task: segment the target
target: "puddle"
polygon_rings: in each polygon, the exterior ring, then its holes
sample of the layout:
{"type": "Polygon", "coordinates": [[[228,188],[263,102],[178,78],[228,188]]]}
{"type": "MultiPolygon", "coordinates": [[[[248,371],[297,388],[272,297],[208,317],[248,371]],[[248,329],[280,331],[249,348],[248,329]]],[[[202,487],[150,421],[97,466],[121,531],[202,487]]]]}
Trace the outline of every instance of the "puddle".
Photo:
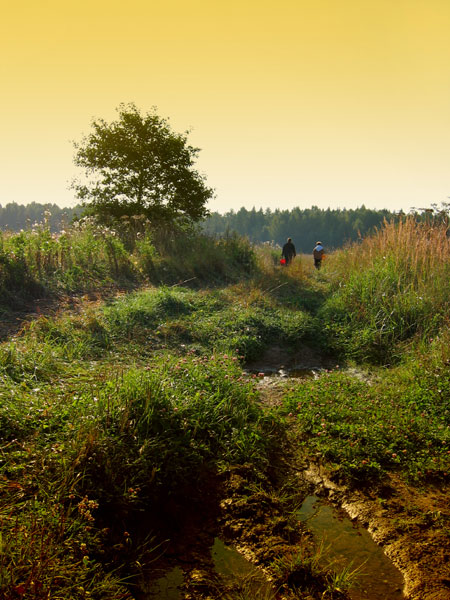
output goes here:
{"type": "Polygon", "coordinates": [[[161,577],[152,582],[146,593],[146,597],[159,600],[182,600],[182,596],[181,587],[184,581],[184,575],[182,570],[179,566],[174,568],[161,577]]]}
{"type": "Polygon", "coordinates": [[[380,547],[376,545],[367,531],[347,518],[339,516],[335,509],[315,496],[308,496],[297,513],[300,520],[304,522],[318,540],[323,540],[326,551],[326,557],[335,565],[342,568],[351,564],[351,570],[360,568],[353,588],[349,591],[352,600],[402,600],[403,577],[400,572],[391,562],[380,547]]]}
{"type": "Polygon", "coordinates": [[[311,379],[317,379],[323,371],[323,369],[317,368],[304,368],[300,367],[289,369],[281,368],[277,369],[273,368],[250,369],[245,371],[246,375],[255,375],[264,380],[271,380],[275,378],[311,379]]]}
{"type": "MultiPolygon", "coordinates": [[[[250,597],[254,600],[275,600],[275,594],[270,584],[256,567],[234,548],[225,544],[219,538],[215,538],[211,551],[211,557],[215,572],[221,581],[220,588],[234,594],[238,597],[250,597]]],[[[182,590],[185,578],[183,570],[177,566],[152,582],[145,592],[145,597],[149,600],[181,600],[184,596],[182,590]]]]}
{"type": "Polygon", "coordinates": [[[211,553],[215,569],[218,575],[220,575],[226,585],[232,587],[233,591],[242,594],[242,597],[250,597],[255,600],[271,600],[275,598],[275,594],[272,587],[262,574],[256,567],[234,548],[226,545],[219,538],[215,538],[211,553]]]}
{"type": "Polygon", "coordinates": [[[317,379],[323,371],[323,369],[315,368],[317,369],[305,368],[295,368],[288,371],[286,376],[292,378],[310,378],[317,379]]]}

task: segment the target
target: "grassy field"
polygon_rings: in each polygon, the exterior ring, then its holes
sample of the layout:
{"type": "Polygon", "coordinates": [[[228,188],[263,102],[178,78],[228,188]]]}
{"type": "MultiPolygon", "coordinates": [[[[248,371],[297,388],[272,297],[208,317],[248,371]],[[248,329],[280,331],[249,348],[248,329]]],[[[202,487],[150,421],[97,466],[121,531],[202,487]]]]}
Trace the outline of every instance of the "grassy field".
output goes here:
{"type": "Polygon", "coordinates": [[[189,511],[188,503],[198,506],[211,483],[235,465],[251,465],[255,478],[265,481],[287,429],[295,422],[299,443],[310,456],[326,464],[343,481],[364,487],[395,471],[411,483],[448,482],[450,463],[449,243],[444,229],[406,221],[398,226],[388,224],[371,238],[327,257],[322,271],[315,271],[310,260],[301,256],[287,270],[278,267],[279,251],[268,246],[254,248],[238,237],[212,240],[195,233],[146,234],[144,224],[135,222],[119,233],[97,228],[90,222],[53,237],[44,225],[33,231],[1,237],[0,280],[4,321],[15,317],[14,309],[31,310],[33,299],[44,296],[58,301],[77,294],[69,309],[33,314],[0,344],[0,599],[133,599],[144,566],[161,553],[161,545],[189,511]],[[336,364],[358,367],[359,378],[341,367],[292,386],[279,407],[263,407],[254,378],[243,373],[243,366],[276,345],[293,354],[304,345],[336,358],[336,364]],[[109,293],[107,299],[91,302],[80,296],[93,291],[109,293]]]}

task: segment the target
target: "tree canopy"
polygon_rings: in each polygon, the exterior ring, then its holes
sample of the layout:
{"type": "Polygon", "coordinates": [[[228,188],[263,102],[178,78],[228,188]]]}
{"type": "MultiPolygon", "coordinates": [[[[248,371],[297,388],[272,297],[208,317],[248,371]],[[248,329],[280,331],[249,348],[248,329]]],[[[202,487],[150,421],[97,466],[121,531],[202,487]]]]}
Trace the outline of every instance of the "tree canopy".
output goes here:
{"type": "Polygon", "coordinates": [[[92,132],[74,145],[76,150],[74,161],[76,165],[86,170],[86,177],[84,181],[77,180],[73,186],[79,199],[103,220],[119,219],[124,216],[145,215],[153,222],[184,220],[191,222],[199,221],[208,214],[206,203],[213,194],[213,190],[206,186],[204,177],[195,170],[194,165],[199,149],[188,145],[187,132],[180,134],[173,132],[167,120],[158,116],[155,109],[144,114],[132,103],[121,104],[117,110],[119,119],[109,123],[102,119],[92,120],[92,132]]]}

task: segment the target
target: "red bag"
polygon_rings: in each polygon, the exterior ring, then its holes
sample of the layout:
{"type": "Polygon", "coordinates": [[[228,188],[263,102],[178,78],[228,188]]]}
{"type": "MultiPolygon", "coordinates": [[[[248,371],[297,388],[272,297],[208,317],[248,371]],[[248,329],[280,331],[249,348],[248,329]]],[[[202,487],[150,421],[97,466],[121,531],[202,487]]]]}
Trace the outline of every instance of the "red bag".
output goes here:
{"type": "Polygon", "coordinates": [[[280,264],[282,265],[286,265],[286,260],[283,258],[280,259],[280,264]]]}

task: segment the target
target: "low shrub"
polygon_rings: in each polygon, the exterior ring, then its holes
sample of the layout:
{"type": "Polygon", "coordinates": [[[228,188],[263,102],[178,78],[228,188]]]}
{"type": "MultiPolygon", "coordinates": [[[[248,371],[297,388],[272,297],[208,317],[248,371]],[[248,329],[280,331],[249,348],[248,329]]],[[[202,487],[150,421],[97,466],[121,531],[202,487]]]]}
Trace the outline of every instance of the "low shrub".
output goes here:
{"type": "Polygon", "coordinates": [[[411,379],[411,371],[403,369],[383,375],[380,381],[361,381],[343,372],[332,372],[324,374],[316,381],[305,382],[298,386],[285,398],[285,411],[296,417],[299,430],[305,437],[305,444],[316,453],[318,458],[323,458],[332,463],[337,471],[347,478],[362,483],[381,476],[388,470],[400,470],[413,479],[428,477],[447,478],[450,465],[449,447],[450,439],[449,421],[450,415],[441,387],[448,389],[449,372],[438,385],[428,385],[425,377],[411,379]]]}

